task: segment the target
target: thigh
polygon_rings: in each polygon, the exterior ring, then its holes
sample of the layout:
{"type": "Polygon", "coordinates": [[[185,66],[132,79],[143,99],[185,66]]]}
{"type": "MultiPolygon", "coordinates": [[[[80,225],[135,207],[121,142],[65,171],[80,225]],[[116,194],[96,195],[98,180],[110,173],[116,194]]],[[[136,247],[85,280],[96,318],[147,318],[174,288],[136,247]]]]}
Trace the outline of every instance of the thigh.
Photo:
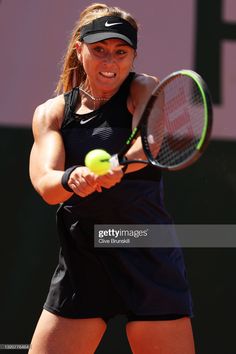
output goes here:
{"type": "Polygon", "coordinates": [[[29,353],[30,354],[86,354],[94,353],[106,329],[106,324],[101,318],[79,319],[73,319],[61,317],[53,314],[45,310],[44,309],[39,320],[33,336],[29,353]]]}
{"type": "Polygon", "coordinates": [[[128,323],[126,327],[127,336],[133,353],[136,354],[195,354],[191,323],[190,319],[187,317],[175,320],[155,321],[133,321],[128,323]]]}

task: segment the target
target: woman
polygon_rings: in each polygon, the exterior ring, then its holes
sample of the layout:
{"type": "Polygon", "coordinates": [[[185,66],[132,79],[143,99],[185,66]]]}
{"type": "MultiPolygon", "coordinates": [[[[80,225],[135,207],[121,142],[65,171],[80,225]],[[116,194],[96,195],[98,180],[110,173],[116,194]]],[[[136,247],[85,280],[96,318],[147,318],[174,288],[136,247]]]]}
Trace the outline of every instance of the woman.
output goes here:
{"type": "MultiPolygon", "coordinates": [[[[39,106],[35,112],[33,120],[34,143],[30,160],[30,175],[34,187],[48,204],[61,204],[57,213],[57,223],[61,246],[58,265],[52,279],[50,290],[32,340],[30,354],[47,353],[54,354],[94,353],[106,329],[107,320],[118,314],[125,314],[127,318],[126,332],[133,353],[194,354],[194,349],[190,319],[192,314],[191,301],[182,256],[180,249],[132,248],[93,248],[93,224],[169,224],[171,220],[164,207],[161,175],[156,169],[138,164],[130,166],[125,170],[116,170],[99,177],[89,171],[84,165],[84,158],[87,152],[95,148],[102,148],[113,154],[119,150],[135,125],[146,101],[157,82],[157,78],[133,73],[132,69],[137,47],[137,25],[131,15],[120,9],[101,4],[93,4],[84,10],[72,34],[57,91],[63,93],[39,106]]],[[[134,143],[134,150],[128,153],[127,158],[138,153],[134,143]]]]}

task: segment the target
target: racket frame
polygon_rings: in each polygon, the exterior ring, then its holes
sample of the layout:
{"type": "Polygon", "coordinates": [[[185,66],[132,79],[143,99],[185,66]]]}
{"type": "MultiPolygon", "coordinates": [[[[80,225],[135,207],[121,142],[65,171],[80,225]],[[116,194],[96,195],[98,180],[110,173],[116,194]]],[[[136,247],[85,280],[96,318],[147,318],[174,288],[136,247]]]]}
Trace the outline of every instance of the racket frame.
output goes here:
{"type": "Polygon", "coordinates": [[[210,95],[209,90],[206,84],[199,74],[191,70],[184,69],[172,73],[159,83],[159,84],[154,90],[149,101],[148,100],[147,107],[152,97],[154,97],[154,101],[152,105],[158,97],[159,93],[162,89],[162,87],[166,85],[177,76],[184,75],[189,77],[194,80],[202,97],[204,110],[204,123],[201,137],[197,145],[195,150],[185,161],[175,165],[169,166],[160,164],[157,160],[153,158],[149,146],[147,134],[147,130],[148,116],[146,116],[142,123],[140,127],[142,143],[144,152],[147,157],[148,162],[154,166],[163,170],[174,171],[181,170],[193,164],[202,154],[205,150],[208,145],[211,134],[212,128],[213,116],[211,96],[210,95]]]}

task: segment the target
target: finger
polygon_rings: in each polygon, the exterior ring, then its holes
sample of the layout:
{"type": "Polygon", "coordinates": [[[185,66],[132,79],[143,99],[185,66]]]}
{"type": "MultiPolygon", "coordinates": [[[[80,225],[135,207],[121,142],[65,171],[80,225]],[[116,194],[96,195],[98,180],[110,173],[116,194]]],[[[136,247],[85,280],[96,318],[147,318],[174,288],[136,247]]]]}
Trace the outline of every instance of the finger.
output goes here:
{"type": "Polygon", "coordinates": [[[84,179],[80,178],[80,180],[73,179],[73,180],[70,185],[74,192],[75,193],[83,197],[88,195],[92,193],[96,190],[96,186],[91,187],[84,179]]]}
{"type": "Polygon", "coordinates": [[[70,186],[74,193],[75,194],[80,196],[81,197],[85,197],[88,195],[82,191],[81,192],[75,184],[71,184],[70,186]]]}
{"type": "Polygon", "coordinates": [[[102,180],[98,182],[101,187],[106,188],[110,188],[114,186],[121,181],[113,180],[102,180]]]}
{"type": "Polygon", "coordinates": [[[101,191],[102,193],[102,189],[101,186],[97,184],[96,191],[100,193],[101,191]]]}
{"type": "Polygon", "coordinates": [[[93,175],[95,176],[91,175],[85,175],[87,176],[83,176],[83,177],[87,183],[89,185],[94,188],[97,186],[97,176],[93,175]]]}

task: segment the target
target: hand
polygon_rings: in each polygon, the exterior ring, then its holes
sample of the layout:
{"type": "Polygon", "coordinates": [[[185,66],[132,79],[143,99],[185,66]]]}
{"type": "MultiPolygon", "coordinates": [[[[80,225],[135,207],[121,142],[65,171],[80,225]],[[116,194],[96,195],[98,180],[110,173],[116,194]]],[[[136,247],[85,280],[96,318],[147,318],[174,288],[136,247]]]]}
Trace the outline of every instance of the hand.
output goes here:
{"type": "Polygon", "coordinates": [[[108,172],[107,174],[100,176],[97,177],[97,182],[98,186],[108,189],[120,182],[123,176],[123,171],[120,169],[116,169],[118,170],[113,170],[108,172]]]}
{"type": "Polygon", "coordinates": [[[69,179],[68,184],[75,194],[79,195],[81,197],[85,197],[91,194],[96,191],[101,192],[102,190],[98,183],[97,184],[98,176],[93,173],[86,167],[77,167],[71,174],[69,179]]]}

